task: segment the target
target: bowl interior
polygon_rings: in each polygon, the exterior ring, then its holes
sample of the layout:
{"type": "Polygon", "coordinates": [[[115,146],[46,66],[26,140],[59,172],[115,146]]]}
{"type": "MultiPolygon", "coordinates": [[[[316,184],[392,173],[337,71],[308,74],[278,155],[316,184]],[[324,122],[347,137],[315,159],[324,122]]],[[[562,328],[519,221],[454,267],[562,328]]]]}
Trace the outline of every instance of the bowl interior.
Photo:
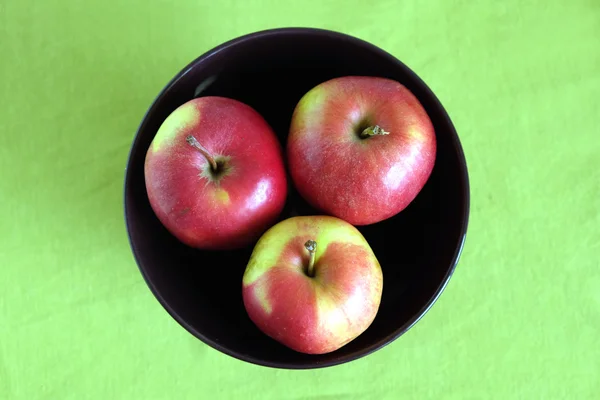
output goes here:
{"type": "MultiPolygon", "coordinates": [[[[172,316],[192,333],[210,345],[228,354],[258,364],[288,368],[305,368],[332,365],[358,358],[388,343],[412,326],[438,297],[456,264],[465,234],[468,209],[468,185],[464,157],[450,120],[433,94],[408,68],[386,53],[367,43],[337,33],[306,29],[286,29],[259,33],[234,40],[200,57],[174,78],[155,101],[142,123],[131,150],[125,185],[125,214],[133,252],[144,276],[155,295],[172,316]],[[384,276],[383,299],[376,319],[366,332],[344,347],[330,354],[314,356],[294,352],[263,335],[247,317],[241,298],[241,279],[252,248],[231,252],[211,252],[191,249],[177,241],[160,223],[151,209],[145,190],[143,170],[145,154],[159,126],[176,107],[195,97],[209,95],[230,97],[246,103],[263,115],[273,128],[284,146],[293,109],[303,94],[316,85],[331,78],[349,75],[367,75],[391,78],[401,82],[417,96],[433,120],[438,142],[438,153],[433,173],[423,190],[407,209],[387,221],[360,228],[380,261],[384,276]]],[[[294,215],[319,214],[302,200],[290,184],[290,194],[281,219],[294,215]]]]}

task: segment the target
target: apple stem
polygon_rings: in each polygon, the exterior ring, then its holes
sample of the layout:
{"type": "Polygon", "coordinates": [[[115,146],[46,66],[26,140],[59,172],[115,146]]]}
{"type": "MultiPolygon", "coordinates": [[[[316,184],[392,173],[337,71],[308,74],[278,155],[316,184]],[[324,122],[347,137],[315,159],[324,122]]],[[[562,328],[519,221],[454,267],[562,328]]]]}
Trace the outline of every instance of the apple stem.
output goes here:
{"type": "Polygon", "coordinates": [[[186,138],[187,143],[193,147],[194,147],[200,151],[200,152],[206,159],[210,164],[213,171],[217,171],[218,167],[217,163],[216,162],[210,153],[205,147],[200,144],[194,136],[190,135],[186,138]]]}
{"type": "Polygon", "coordinates": [[[307,250],[309,251],[310,257],[307,272],[310,277],[314,276],[314,270],[315,256],[317,245],[317,243],[313,240],[308,240],[304,245],[307,250]]]}
{"type": "Polygon", "coordinates": [[[361,134],[360,135],[361,138],[367,138],[376,135],[387,135],[390,133],[383,129],[378,125],[374,125],[376,126],[370,126],[363,130],[361,134]]]}

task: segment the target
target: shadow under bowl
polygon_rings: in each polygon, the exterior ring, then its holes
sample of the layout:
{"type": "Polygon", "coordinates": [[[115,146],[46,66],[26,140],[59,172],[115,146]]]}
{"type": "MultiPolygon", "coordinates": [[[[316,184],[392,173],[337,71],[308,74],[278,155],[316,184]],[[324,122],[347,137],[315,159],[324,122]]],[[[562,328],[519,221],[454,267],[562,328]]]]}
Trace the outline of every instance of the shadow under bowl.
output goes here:
{"type": "MultiPolygon", "coordinates": [[[[287,28],[258,32],[235,39],[213,49],[195,60],[174,77],[157,97],[144,117],[132,145],[125,178],[125,218],[133,254],[145,279],[155,296],[175,320],[196,337],[221,352],[248,362],[277,368],[316,368],[334,365],[357,359],[385,346],[403,334],[425,314],[445,287],[458,261],[466,234],[469,209],[469,189],[466,163],[458,137],[449,117],[433,93],[415,73],[391,55],[364,41],[336,32],[304,28],[287,28]],[[406,209],[394,217],[380,223],[359,228],[370,244],[379,260],[384,274],[384,288],[380,309],[372,325],[356,339],[337,351],[322,355],[307,355],[292,351],[261,333],[247,316],[241,297],[241,280],[252,248],[229,252],[214,252],[192,249],[177,241],[161,224],[151,209],[145,189],[144,164],[146,152],[160,125],[177,107],[195,97],[211,95],[229,97],[248,104],[261,114],[273,128],[284,147],[293,110],[299,100],[309,89],[329,79],[349,75],[379,76],[397,80],[414,93],[429,114],[435,128],[437,140],[437,157],[432,175],[419,195],[406,209]]],[[[291,188],[281,220],[294,214],[307,215],[318,214],[291,188]]]]}

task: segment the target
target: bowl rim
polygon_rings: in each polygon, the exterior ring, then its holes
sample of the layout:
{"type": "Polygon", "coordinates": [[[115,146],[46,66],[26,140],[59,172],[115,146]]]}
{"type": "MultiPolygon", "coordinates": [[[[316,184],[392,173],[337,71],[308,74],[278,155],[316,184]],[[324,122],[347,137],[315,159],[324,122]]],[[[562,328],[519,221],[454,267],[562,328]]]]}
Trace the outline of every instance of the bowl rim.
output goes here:
{"type": "Polygon", "coordinates": [[[465,244],[470,210],[470,189],[467,164],[463,149],[455,128],[445,109],[437,97],[421,78],[406,65],[391,54],[371,43],[345,33],[319,28],[297,27],[286,27],[262,30],[242,35],[229,40],[205,52],[190,62],[168,82],[154,99],[144,115],[137,129],[129,151],[125,170],[124,189],[124,216],[128,239],[135,261],[146,283],[155,297],[172,318],[191,334],[217,351],[242,361],[266,367],[285,369],[314,369],[335,366],[359,359],[369,355],[395,341],[417,323],[431,308],[445,289],[457,266],[465,244]],[[459,161],[460,177],[464,187],[464,207],[460,227],[460,238],[447,271],[435,292],[417,313],[390,334],[365,348],[338,359],[326,362],[307,361],[298,363],[272,362],[232,350],[207,337],[197,330],[178,314],[162,296],[154,283],[150,280],[141,264],[137,248],[132,240],[127,203],[127,188],[132,178],[129,169],[133,151],[137,147],[140,136],[148,121],[148,117],[154,112],[160,99],[164,96],[168,89],[197,65],[224,50],[237,45],[260,38],[283,35],[322,35],[352,42],[393,62],[407,74],[413,82],[423,90],[428,98],[441,110],[445,125],[449,128],[449,134],[459,161]]]}

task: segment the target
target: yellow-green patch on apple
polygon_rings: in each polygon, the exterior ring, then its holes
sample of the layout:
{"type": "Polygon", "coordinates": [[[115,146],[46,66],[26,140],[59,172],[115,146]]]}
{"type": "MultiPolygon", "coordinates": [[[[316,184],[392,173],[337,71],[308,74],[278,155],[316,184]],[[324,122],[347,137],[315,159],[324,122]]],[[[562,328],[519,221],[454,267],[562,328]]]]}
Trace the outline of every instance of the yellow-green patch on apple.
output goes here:
{"type": "Polygon", "coordinates": [[[168,116],[159,129],[152,142],[151,149],[155,152],[159,151],[166,144],[172,141],[179,133],[183,129],[191,127],[197,124],[200,118],[200,113],[194,103],[188,102],[181,106],[168,116]]]}

